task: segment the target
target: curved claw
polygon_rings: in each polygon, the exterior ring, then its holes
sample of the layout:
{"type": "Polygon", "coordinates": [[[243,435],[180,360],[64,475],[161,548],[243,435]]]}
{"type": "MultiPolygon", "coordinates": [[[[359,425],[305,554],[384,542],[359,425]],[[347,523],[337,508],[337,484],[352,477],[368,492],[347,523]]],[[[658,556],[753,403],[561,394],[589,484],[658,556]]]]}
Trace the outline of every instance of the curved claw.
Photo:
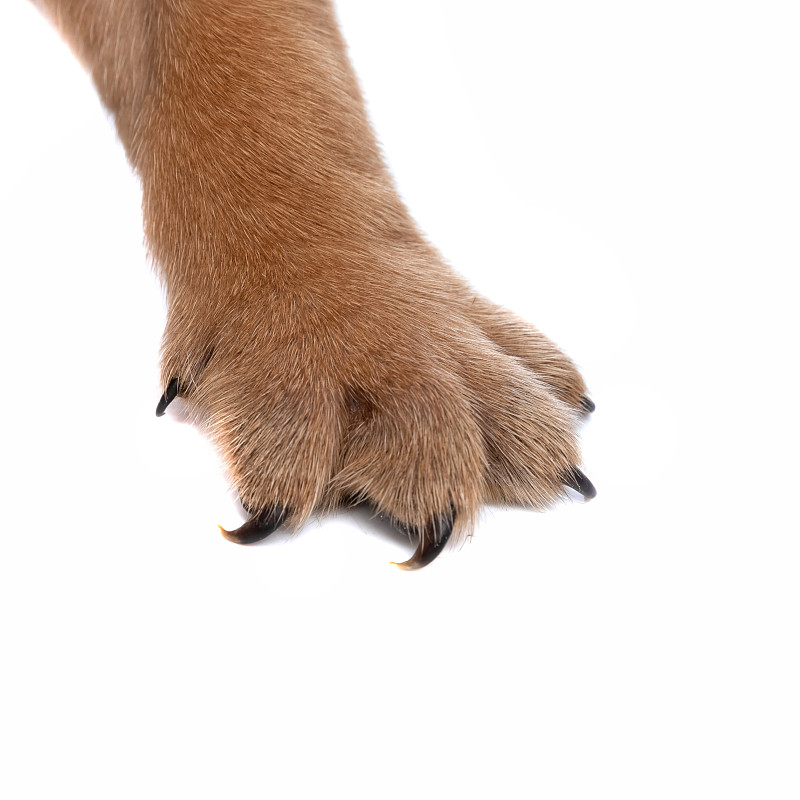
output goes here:
{"type": "Polygon", "coordinates": [[[593,499],[596,496],[597,492],[594,486],[584,473],[576,467],[572,467],[569,471],[562,475],[561,479],[564,484],[582,495],[586,501],[593,499]]]}
{"type": "Polygon", "coordinates": [[[579,401],[582,408],[588,413],[593,413],[596,409],[596,405],[591,399],[586,396],[581,396],[580,401],[579,401]]]}
{"type": "Polygon", "coordinates": [[[225,539],[233,543],[246,545],[255,543],[267,537],[278,529],[286,519],[286,511],[282,506],[278,505],[270,509],[254,516],[239,528],[233,531],[228,531],[219,526],[222,534],[225,539]]]}
{"type": "Polygon", "coordinates": [[[431,563],[443,550],[452,532],[456,515],[454,510],[447,514],[442,514],[434,517],[420,533],[418,546],[413,556],[403,563],[391,562],[403,570],[413,570],[421,568],[431,563]]]}
{"type": "Polygon", "coordinates": [[[156,410],[156,416],[159,417],[163,416],[169,404],[174,400],[178,393],[178,389],[179,383],[177,378],[173,378],[168,385],[164,393],[158,403],[156,410]]]}

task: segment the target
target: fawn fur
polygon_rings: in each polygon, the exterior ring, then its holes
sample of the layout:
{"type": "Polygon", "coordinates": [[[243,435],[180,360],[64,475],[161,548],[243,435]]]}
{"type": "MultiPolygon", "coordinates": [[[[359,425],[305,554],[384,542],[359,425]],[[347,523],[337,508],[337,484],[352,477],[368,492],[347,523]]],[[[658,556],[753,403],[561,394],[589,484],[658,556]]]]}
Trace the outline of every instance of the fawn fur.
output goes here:
{"type": "Polygon", "coordinates": [[[437,514],[456,512],[456,532],[470,532],[482,503],[511,503],[544,508],[564,493],[563,475],[581,462],[574,428],[586,399],[586,385],[570,360],[537,329],[475,293],[424,238],[400,200],[383,161],[329,0],[41,0],[37,3],[59,29],[93,77],[103,101],[113,114],[127,154],[142,182],[145,237],[168,299],[168,316],[162,351],[162,385],[177,379],[181,394],[215,443],[245,506],[255,514],[279,504],[291,524],[298,525],[312,512],[361,499],[405,526],[422,528],[437,514]]]}

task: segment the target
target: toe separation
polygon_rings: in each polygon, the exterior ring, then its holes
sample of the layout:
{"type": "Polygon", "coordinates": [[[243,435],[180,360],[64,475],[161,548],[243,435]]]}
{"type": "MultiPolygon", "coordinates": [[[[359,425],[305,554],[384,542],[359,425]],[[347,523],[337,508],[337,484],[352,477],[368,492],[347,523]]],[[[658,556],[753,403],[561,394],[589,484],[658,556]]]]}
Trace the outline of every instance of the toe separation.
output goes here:
{"type": "Polygon", "coordinates": [[[454,509],[449,513],[435,516],[429,522],[419,533],[419,543],[413,556],[403,563],[391,562],[396,566],[403,570],[409,571],[419,569],[431,563],[443,550],[452,532],[456,515],[454,509]]]}

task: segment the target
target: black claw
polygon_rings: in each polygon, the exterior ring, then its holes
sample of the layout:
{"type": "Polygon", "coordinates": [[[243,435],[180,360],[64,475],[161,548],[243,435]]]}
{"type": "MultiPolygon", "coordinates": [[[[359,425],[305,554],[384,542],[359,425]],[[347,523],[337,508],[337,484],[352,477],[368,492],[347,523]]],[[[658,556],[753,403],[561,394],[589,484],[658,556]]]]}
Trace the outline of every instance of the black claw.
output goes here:
{"type": "Polygon", "coordinates": [[[596,496],[597,492],[594,486],[584,473],[576,467],[574,467],[562,475],[562,481],[565,485],[579,493],[588,501],[592,499],[596,496]]]}
{"type": "Polygon", "coordinates": [[[266,538],[280,527],[287,517],[286,511],[280,504],[274,507],[254,516],[239,528],[233,531],[227,531],[220,526],[220,530],[225,539],[236,544],[252,544],[266,538]]]}
{"type": "Polygon", "coordinates": [[[580,404],[584,410],[588,413],[592,413],[595,411],[596,407],[595,403],[589,398],[585,396],[581,396],[580,400],[580,404]]]}
{"type": "Polygon", "coordinates": [[[179,383],[177,378],[173,378],[169,383],[166,390],[159,401],[156,410],[156,416],[159,417],[163,416],[168,406],[176,397],[178,393],[178,387],[179,383]]]}
{"type": "Polygon", "coordinates": [[[419,543],[417,549],[411,559],[401,563],[395,563],[398,567],[404,570],[413,570],[421,568],[431,563],[443,550],[452,532],[456,515],[454,509],[448,514],[442,514],[433,518],[423,530],[419,532],[419,543]]]}

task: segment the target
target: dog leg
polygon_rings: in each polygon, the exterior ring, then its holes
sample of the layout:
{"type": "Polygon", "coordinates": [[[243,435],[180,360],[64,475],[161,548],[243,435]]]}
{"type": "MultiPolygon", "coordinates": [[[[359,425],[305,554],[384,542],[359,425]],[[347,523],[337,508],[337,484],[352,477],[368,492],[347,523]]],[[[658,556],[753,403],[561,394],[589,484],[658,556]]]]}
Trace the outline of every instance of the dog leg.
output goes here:
{"type": "Polygon", "coordinates": [[[245,543],[266,536],[282,523],[300,525],[312,511],[363,499],[420,538],[418,552],[404,567],[421,567],[436,556],[449,537],[472,529],[481,503],[491,501],[546,507],[572,487],[591,497],[594,489],[581,472],[575,425],[587,390],[571,362],[540,334],[474,294],[423,238],[398,196],[379,153],[329,0],[43,0],[43,5],[92,74],[142,182],[145,234],[167,295],[168,315],[162,353],[162,414],[173,397],[182,395],[216,444],[252,520],[227,537],[245,543]]]}

